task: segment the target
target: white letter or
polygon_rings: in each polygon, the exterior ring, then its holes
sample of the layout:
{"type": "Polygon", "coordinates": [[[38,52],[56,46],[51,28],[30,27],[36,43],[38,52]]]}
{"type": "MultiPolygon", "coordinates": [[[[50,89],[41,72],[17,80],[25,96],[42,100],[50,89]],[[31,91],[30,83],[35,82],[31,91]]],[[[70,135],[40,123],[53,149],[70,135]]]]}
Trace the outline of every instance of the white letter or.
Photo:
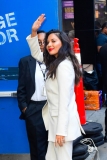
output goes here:
{"type": "Polygon", "coordinates": [[[1,17],[0,15],[0,20],[3,20],[3,21],[0,21],[0,29],[5,28],[6,28],[5,21],[3,19],[2,15],[1,17]]]}
{"type": "Polygon", "coordinates": [[[6,41],[6,37],[4,33],[2,32],[0,32],[0,34],[2,37],[3,39],[1,43],[0,41],[0,45],[3,45],[6,41]]]}
{"type": "Polygon", "coordinates": [[[14,26],[18,24],[16,23],[11,23],[11,21],[15,20],[15,17],[9,17],[14,15],[14,12],[11,13],[7,14],[5,14],[5,16],[7,21],[8,27],[14,26]]]}
{"type": "Polygon", "coordinates": [[[16,34],[17,34],[16,30],[14,29],[8,29],[10,30],[6,30],[9,42],[10,44],[12,42],[12,38],[14,38],[16,41],[20,41],[19,40],[16,34]],[[11,33],[12,31],[12,35],[11,33]]]}

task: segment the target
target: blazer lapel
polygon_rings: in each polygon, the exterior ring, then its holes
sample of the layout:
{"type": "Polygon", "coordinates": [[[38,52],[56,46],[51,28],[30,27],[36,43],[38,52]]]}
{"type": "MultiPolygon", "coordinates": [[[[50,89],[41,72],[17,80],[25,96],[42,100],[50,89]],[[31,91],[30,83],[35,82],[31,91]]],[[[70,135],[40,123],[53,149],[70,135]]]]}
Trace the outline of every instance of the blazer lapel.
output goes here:
{"type": "Polygon", "coordinates": [[[30,56],[29,60],[28,63],[29,61],[29,66],[32,80],[35,87],[35,76],[36,64],[36,60],[31,56],[30,56]]]}

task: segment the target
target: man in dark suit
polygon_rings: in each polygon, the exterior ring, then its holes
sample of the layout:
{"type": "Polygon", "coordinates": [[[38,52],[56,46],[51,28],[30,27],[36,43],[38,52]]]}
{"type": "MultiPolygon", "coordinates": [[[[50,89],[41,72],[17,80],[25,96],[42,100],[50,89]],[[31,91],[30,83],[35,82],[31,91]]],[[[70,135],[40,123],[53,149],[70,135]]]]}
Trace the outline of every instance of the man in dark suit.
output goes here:
{"type": "Polygon", "coordinates": [[[107,43],[105,44],[101,47],[99,52],[101,63],[102,71],[103,85],[103,91],[105,95],[104,98],[105,96],[105,103],[106,107],[105,114],[105,135],[104,139],[106,143],[107,141],[107,43]]]}
{"type": "MultiPolygon", "coordinates": [[[[19,64],[19,77],[18,82],[17,95],[18,103],[21,113],[20,119],[25,119],[28,138],[30,148],[30,152],[31,160],[45,160],[45,155],[47,150],[48,140],[48,134],[46,130],[45,129],[44,123],[42,117],[42,109],[46,102],[46,95],[43,95],[43,91],[45,78],[45,68],[46,68],[44,64],[41,64],[37,61],[30,55],[20,59],[19,64]]],[[[38,40],[40,47],[40,48],[43,53],[44,44],[45,32],[43,31],[38,31],[38,40]]]]}

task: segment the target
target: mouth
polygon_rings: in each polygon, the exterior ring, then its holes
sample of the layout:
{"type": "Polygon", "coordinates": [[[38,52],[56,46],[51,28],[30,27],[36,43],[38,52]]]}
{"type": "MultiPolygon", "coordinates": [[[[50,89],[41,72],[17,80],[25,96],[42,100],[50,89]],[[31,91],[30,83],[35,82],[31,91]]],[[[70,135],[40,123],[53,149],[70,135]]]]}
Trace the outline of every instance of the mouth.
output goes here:
{"type": "Polygon", "coordinates": [[[48,50],[49,52],[53,50],[55,48],[49,48],[48,50]]]}

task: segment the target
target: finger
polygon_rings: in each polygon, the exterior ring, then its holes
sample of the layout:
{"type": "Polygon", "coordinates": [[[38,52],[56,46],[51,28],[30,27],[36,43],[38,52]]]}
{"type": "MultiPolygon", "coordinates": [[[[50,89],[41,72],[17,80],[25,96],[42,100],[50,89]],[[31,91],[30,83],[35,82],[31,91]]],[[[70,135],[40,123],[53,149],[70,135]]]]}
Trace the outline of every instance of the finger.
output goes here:
{"type": "Polygon", "coordinates": [[[46,19],[45,14],[43,14],[38,17],[38,21],[41,23],[43,23],[45,19],[46,19]]]}
{"type": "Polygon", "coordinates": [[[57,139],[55,139],[55,147],[57,147],[57,139]]]}
{"type": "Polygon", "coordinates": [[[43,18],[45,19],[42,19],[41,23],[43,23],[45,21],[46,17],[43,18]]]}
{"type": "Polygon", "coordinates": [[[61,136],[63,137],[61,138],[64,144],[65,142],[65,136],[61,136]]]}
{"type": "Polygon", "coordinates": [[[63,142],[60,142],[59,145],[61,148],[63,146],[63,142]]]}
{"type": "Polygon", "coordinates": [[[58,137],[57,142],[59,146],[60,144],[60,139],[58,137]]]}
{"type": "Polygon", "coordinates": [[[63,143],[65,143],[65,139],[64,138],[63,143]]]}
{"type": "Polygon", "coordinates": [[[46,18],[45,14],[43,14],[41,18],[41,22],[43,23],[46,18]]]}
{"type": "Polygon", "coordinates": [[[64,139],[63,137],[62,142],[65,143],[65,138],[64,139]]]}
{"type": "Polygon", "coordinates": [[[58,139],[58,142],[57,142],[61,148],[62,145],[63,147],[63,143],[61,139],[58,139]]]}
{"type": "Polygon", "coordinates": [[[60,145],[63,146],[63,140],[61,140],[60,145]]]}
{"type": "Polygon", "coordinates": [[[61,137],[60,142],[60,146],[64,146],[63,145],[65,142],[65,138],[62,139],[61,137]]]}
{"type": "Polygon", "coordinates": [[[45,18],[45,14],[41,14],[40,16],[40,20],[43,20],[45,18]]]}
{"type": "Polygon", "coordinates": [[[41,14],[38,18],[38,21],[42,21],[45,17],[45,14],[41,14]]]}

